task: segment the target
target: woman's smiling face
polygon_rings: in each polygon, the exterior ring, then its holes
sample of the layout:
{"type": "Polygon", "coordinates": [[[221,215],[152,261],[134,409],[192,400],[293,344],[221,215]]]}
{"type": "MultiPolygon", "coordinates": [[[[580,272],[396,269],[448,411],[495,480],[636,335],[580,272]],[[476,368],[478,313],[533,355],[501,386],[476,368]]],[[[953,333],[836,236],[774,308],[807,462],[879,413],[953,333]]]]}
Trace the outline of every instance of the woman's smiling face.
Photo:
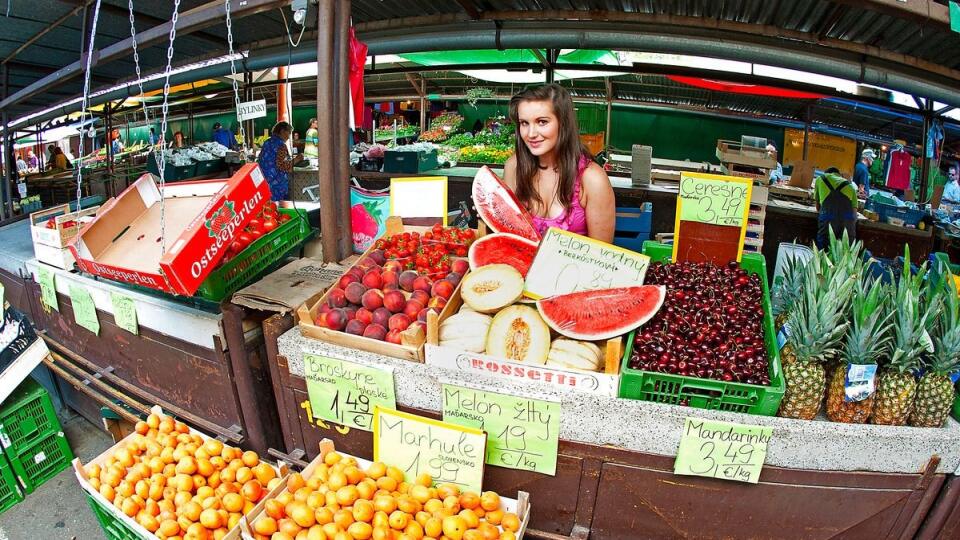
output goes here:
{"type": "Polygon", "coordinates": [[[554,150],[556,146],[560,128],[559,121],[554,112],[551,102],[547,101],[524,101],[519,104],[517,108],[519,120],[519,130],[521,138],[533,156],[540,157],[554,150]]]}

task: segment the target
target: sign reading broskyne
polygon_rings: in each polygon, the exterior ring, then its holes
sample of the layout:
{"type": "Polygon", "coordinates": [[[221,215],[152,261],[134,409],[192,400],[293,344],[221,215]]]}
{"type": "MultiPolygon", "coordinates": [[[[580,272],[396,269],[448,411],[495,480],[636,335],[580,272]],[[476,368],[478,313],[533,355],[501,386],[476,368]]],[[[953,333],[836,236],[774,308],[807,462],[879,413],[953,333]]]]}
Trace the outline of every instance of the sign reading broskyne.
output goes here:
{"type": "Polygon", "coordinates": [[[266,116],[266,103],[265,99],[241,103],[239,104],[237,113],[238,113],[239,120],[243,121],[251,119],[261,118],[266,116]]]}

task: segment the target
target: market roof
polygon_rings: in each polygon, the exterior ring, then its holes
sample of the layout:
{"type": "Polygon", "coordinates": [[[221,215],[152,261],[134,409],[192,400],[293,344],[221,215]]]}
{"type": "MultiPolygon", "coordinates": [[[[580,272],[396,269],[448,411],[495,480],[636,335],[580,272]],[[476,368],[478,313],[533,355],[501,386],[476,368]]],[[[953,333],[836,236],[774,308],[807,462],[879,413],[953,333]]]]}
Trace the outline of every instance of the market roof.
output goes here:
{"type": "MultiPolygon", "coordinates": [[[[960,57],[960,35],[950,31],[946,1],[850,0],[566,0],[481,0],[411,1],[352,0],[352,16],[361,39],[369,43],[373,54],[437,50],[541,47],[650,50],[755,61],[838,76],[857,75],[852,78],[960,105],[960,57]]],[[[14,118],[49,107],[81,93],[80,70],[62,68],[80,60],[84,14],[96,3],[61,0],[54,2],[14,3],[3,25],[0,53],[9,74],[10,98],[1,107],[14,118]]],[[[289,0],[250,0],[233,3],[236,48],[249,50],[248,64],[259,60],[282,62],[282,56],[315,57],[315,7],[310,7],[304,41],[295,51],[287,46],[288,35],[281,9],[290,17],[289,0]]],[[[223,55],[227,49],[222,1],[183,0],[173,61],[174,65],[223,55]]],[[[133,78],[133,63],[127,47],[117,47],[126,54],[104,55],[106,47],[130,38],[129,14],[124,0],[102,0],[95,44],[102,56],[93,69],[92,88],[102,88],[133,78]]],[[[141,36],[170,19],[170,3],[135,1],[136,30],[141,36]]],[[[138,48],[144,73],[157,73],[166,63],[167,38],[159,31],[153,40],[138,48]]]]}

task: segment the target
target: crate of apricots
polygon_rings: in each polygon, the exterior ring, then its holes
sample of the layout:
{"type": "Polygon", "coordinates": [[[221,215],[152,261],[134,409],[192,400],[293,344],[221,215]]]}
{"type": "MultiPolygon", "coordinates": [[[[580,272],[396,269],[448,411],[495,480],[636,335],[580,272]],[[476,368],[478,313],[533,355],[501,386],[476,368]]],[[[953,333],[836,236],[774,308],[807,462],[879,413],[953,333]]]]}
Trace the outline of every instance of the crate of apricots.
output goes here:
{"type": "Polygon", "coordinates": [[[174,540],[219,540],[227,538],[241,538],[240,523],[244,516],[262,509],[267,493],[281,484],[280,470],[260,459],[257,453],[232,447],[191,429],[185,424],[165,415],[156,406],[145,421],[138,422],[134,432],[84,466],[75,458],[73,466],[80,485],[89,495],[101,513],[109,513],[116,527],[123,529],[123,538],[174,540]]]}
{"type": "Polygon", "coordinates": [[[481,493],[462,491],[454,484],[434,485],[429,474],[408,479],[400,469],[338,453],[329,439],[320,442],[320,454],[300,473],[291,473],[267,496],[267,500],[240,524],[244,534],[256,540],[513,540],[523,537],[529,518],[528,493],[520,492],[517,500],[505,498],[491,491],[481,493]]]}

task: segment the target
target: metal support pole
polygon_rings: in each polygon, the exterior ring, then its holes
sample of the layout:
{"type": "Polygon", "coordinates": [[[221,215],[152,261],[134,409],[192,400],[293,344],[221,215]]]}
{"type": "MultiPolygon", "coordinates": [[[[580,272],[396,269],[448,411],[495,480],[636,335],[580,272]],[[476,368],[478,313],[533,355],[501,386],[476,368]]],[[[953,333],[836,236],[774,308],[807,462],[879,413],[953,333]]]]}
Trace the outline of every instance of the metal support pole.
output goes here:
{"type": "Polygon", "coordinates": [[[427,123],[427,108],[428,102],[426,98],[426,80],[421,75],[420,98],[420,125],[421,133],[425,132],[428,128],[427,123]]]}
{"type": "Polygon", "coordinates": [[[928,142],[929,132],[933,118],[933,100],[928,98],[925,103],[923,109],[922,137],[921,152],[921,176],[919,184],[919,192],[916,197],[917,202],[924,203],[928,201],[927,195],[930,172],[930,160],[927,156],[926,149],[928,142]]]}
{"type": "Polygon", "coordinates": [[[812,107],[808,104],[805,110],[805,119],[804,134],[802,152],[802,158],[805,162],[808,158],[808,150],[810,135],[812,116],[812,107]]]}
{"type": "Polygon", "coordinates": [[[113,125],[111,111],[111,103],[107,102],[104,106],[105,136],[107,167],[108,172],[112,173],[113,167],[113,147],[112,143],[113,135],[113,125]]]}
{"type": "MultiPolygon", "coordinates": [[[[333,77],[317,77],[316,96],[316,115],[319,133],[325,134],[329,139],[325,141],[321,139],[318,145],[318,176],[320,207],[321,242],[324,261],[339,262],[338,229],[341,225],[337,215],[337,202],[335,186],[335,140],[338,136],[333,107],[333,77]]],[[[334,0],[318,0],[317,59],[318,73],[330,73],[334,65],[334,0]]]]}
{"type": "MultiPolygon", "coordinates": [[[[12,158],[13,143],[14,137],[9,128],[9,115],[7,110],[3,110],[0,119],[3,128],[2,151],[3,171],[2,188],[2,210],[0,210],[0,217],[7,219],[14,217],[10,185],[14,170],[15,170],[12,158]]],[[[5,98],[9,92],[9,69],[7,65],[3,63],[2,68],[2,94],[5,98]]]]}
{"type": "Polygon", "coordinates": [[[37,142],[38,140],[36,155],[38,161],[39,171],[42,172],[44,171],[45,165],[43,157],[44,155],[44,151],[42,133],[42,129],[41,124],[38,123],[36,127],[37,131],[37,142]]]}
{"type": "Polygon", "coordinates": [[[612,84],[609,78],[605,78],[606,94],[606,119],[604,135],[604,151],[610,146],[611,134],[612,101],[613,99],[612,84]]]}
{"type": "Polygon", "coordinates": [[[335,147],[334,164],[334,183],[338,205],[337,210],[338,222],[342,224],[337,230],[337,241],[339,248],[339,259],[344,259],[353,252],[352,231],[349,220],[350,212],[350,173],[349,154],[352,144],[349,126],[350,95],[349,76],[350,72],[349,53],[349,34],[351,11],[351,0],[337,0],[335,5],[334,48],[334,60],[332,67],[335,85],[333,91],[337,105],[332,135],[338,143],[335,147]]]}
{"type": "Polygon", "coordinates": [[[555,82],[554,66],[557,56],[557,49],[547,49],[547,65],[545,70],[546,82],[548,84],[555,82]]]}

